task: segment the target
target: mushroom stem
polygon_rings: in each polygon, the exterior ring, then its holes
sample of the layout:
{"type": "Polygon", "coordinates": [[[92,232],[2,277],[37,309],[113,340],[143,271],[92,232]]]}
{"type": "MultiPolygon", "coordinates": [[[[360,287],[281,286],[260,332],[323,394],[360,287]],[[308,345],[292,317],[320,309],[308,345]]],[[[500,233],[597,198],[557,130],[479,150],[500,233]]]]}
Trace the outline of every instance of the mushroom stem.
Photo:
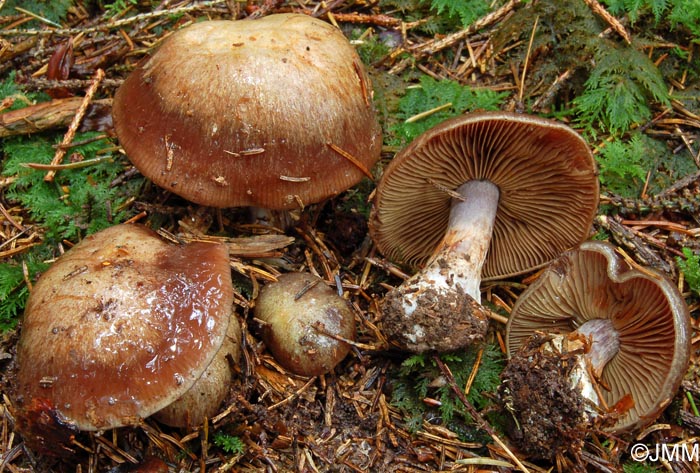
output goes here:
{"type": "Polygon", "coordinates": [[[424,270],[403,283],[416,291],[405,291],[405,297],[409,305],[414,306],[417,295],[428,285],[439,292],[449,291],[452,286],[461,286],[462,290],[477,302],[481,303],[480,289],[481,271],[487,255],[495,220],[499,196],[499,187],[488,181],[471,180],[458,187],[456,191],[463,199],[453,198],[447,230],[442,242],[424,270]]]}
{"type": "Polygon", "coordinates": [[[487,254],[495,221],[500,192],[497,186],[488,181],[472,180],[461,185],[457,190],[458,195],[453,198],[447,230],[443,239],[424,270],[415,274],[386,296],[383,308],[383,322],[388,338],[393,339],[409,351],[420,352],[433,350],[443,352],[458,350],[483,339],[488,328],[488,312],[481,304],[480,289],[481,273],[487,254]]]}
{"type": "Polygon", "coordinates": [[[569,377],[571,389],[576,390],[595,407],[585,407],[583,412],[591,418],[596,416],[599,408],[604,406],[596,388],[605,366],[619,351],[620,344],[619,334],[610,319],[591,319],[582,324],[578,329],[568,335],[562,334],[555,336],[546,350],[563,353],[568,352],[571,347],[567,342],[579,340],[583,338],[587,340],[587,350],[582,354],[576,354],[573,358],[563,357],[561,363],[573,363],[569,377]]]}
{"type": "Polygon", "coordinates": [[[618,352],[620,347],[619,334],[610,319],[592,319],[581,325],[574,333],[582,335],[590,340],[590,347],[585,356],[590,362],[591,366],[596,377],[600,377],[605,366],[618,352]]]}

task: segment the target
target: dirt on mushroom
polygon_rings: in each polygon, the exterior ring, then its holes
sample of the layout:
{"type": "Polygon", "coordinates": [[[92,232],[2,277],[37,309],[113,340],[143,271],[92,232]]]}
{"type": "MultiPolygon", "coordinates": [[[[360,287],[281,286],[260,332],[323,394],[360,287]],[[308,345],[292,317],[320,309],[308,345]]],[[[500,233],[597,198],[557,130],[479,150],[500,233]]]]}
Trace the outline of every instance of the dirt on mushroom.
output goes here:
{"type": "Polygon", "coordinates": [[[570,382],[571,374],[576,364],[566,362],[566,357],[573,357],[577,352],[557,353],[543,348],[552,339],[551,335],[536,333],[512,356],[501,375],[503,383],[499,389],[500,400],[509,417],[509,434],[522,451],[534,457],[555,462],[558,456],[571,455],[575,457],[580,454],[587,436],[594,432],[598,433],[603,426],[602,417],[597,418],[595,423],[585,416],[583,407],[588,402],[570,382]]]}
{"type": "MultiPolygon", "coordinates": [[[[308,472],[506,470],[519,459],[532,460],[503,434],[504,447],[483,436],[472,418],[459,419],[470,429],[459,429],[442,417],[453,399],[433,395],[446,386],[445,376],[409,378],[418,390],[429,384],[429,394],[409,406],[394,401],[392,375],[405,361],[420,365],[421,355],[411,356],[392,350],[381,328],[380,304],[385,294],[402,282],[410,268],[385,259],[366,235],[367,205],[374,183],[328,202],[323,211],[340,204],[354,212],[347,221],[332,210],[319,219],[319,207],[307,205],[298,217],[303,224],[287,232],[292,243],[264,248],[239,243],[246,252],[234,253],[233,237],[280,236],[276,230],[245,223],[241,212],[195,206],[143,180],[118,150],[119,141],[109,137],[92,148],[117,170],[105,176],[82,145],[70,148],[51,193],[38,194],[27,187],[28,177],[44,172],[15,164],[48,165],[35,149],[59,143],[82,103],[91,115],[98,104],[101,112],[75,123],[76,129],[105,132],[111,128],[110,99],[130,69],[166,36],[188,24],[214,19],[252,20],[274,13],[302,12],[338,26],[360,52],[372,78],[386,139],[379,164],[372,171],[376,179],[405,142],[397,128],[422,125],[470,110],[493,107],[558,117],[584,134],[603,163],[602,203],[593,227],[596,237],[612,240],[629,260],[657,267],[682,287],[694,317],[698,312],[697,291],[681,273],[677,260],[688,261],[688,275],[698,260],[682,250],[698,251],[698,179],[696,157],[698,55],[687,27],[688,14],[670,25],[667,14],[676,13],[683,0],[668,0],[658,19],[643,1],[627,12],[629,2],[573,2],[563,10],[559,0],[476,2],[415,1],[345,2],[254,0],[245,1],[91,2],[77,0],[54,2],[7,0],[0,8],[0,73],[1,79],[0,129],[3,173],[0,181],[0,305],[11,314],[39,275],[36,262],[48,262],[98,228],[131,218],[148,224],[174,241],[209,238],[230,244],[236,308],[244,322],[252,322],[255,297],[262,285],[282,272],[315,271],[356,307],[358,330],[356,345],[332,373],[314,378],[298,377],[278,365],[254,332],[243,326],[241,385],[232,386],[220,412],[197,429],[171,428],[149,418],[138,426],[74,436],[70,458],[58,462],[32,453],[12,431],[14,404],[6,397],[1,402],[0,452],[5,470],[65,473],[79,471],[125,473],[157,455],[171,471],[308,472]],[[674,102],[659,101],[645,86],[657,80],[647,73],[640,105],[650,113],[619,134],[603,127],[610,113],[581,115],[581,97],[590,97],[588,76],[609,79],[597,66],[623,55],[614,65],[615,83],[620,91],[640,78],[631,75],[658,65],[664,91],[673,90],[674,102]],[[67,80],[49,81],[41,72],[58,46],[73,43],[74,65],[67,80]],[[613,152],[641,135],[644,151],[616,161],[613,152]],[[60,102],[46,102],[38,93],[59,86],[75,96],[60,102]],[[85,95],[97,67],[107,72],[92,101],[85,95]],[[473,90],[499,93],[488,107],[473,99],[473,90]],[[595,5],[620,22],[617,31],[593,9],[595,5]],[[421,89],[436,102],[410,100],[421,89]],[[62,14],[42,8],[70,4],[74,6],[62,14]],[[78,180],[72,166],[84,166],[84,178],[78,180]],[[632,33],[631,46],[618,34],[626,30],[632,33]],[[21,115],[4,111],[28,104],[21,115]],[[644,58],[632,67],[623,57],[644,58]],[[45,216],[56,207],[58,219],[45,216]],[[30,12],[60,25],[45,23],[30,12]],[[629,193],[619,193],[620,182],[629,193]]],[[[698,360],[694,350],[686,379],[659,421],[640,434],[640,442],[681,447],[700,433],[700,417],[694,407],[700,397],[698,360]]],[[[585,440],[580,458],[525,463],[530,471],[572,471],[579,460],[583,469],[617,473],[639,465],[630,459],[628,437],[614,437],[602,442],[585,440]]],[[[535,273],[482,284],[482,297],[496,316],[485,341],[497,351],[507,317],[522,291],[538,278],[535,273]]],[[[0,360],[7,394],[14,382],[15,325],[1,314],[0,360]]],[[[511,414],[488,407],[481,413],[495,426],[511,414]]],[[[459,391],[475,391],[466,372],[459,391]]],[[[78,133],[74,145],[97,136],[78,133]]],[[[672,468],[690,470],[695,466],[677,462],[672,468]]],[[[472,371],[483,374],[485,365],[476,362],[472,371]]],[[[408,234],[416,230],[409,223],[400,229],[408,234]]],[[[224,189],[227,179],[212,182],[224,189]]]]}

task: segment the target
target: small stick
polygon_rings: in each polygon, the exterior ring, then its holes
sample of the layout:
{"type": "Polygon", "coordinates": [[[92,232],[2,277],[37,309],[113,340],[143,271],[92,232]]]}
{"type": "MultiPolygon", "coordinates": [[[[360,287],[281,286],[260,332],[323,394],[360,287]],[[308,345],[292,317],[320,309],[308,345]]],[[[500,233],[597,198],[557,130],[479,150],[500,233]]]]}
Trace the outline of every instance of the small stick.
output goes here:
{"type": "Polygon", "coordinates": [[[466,201],[465,197],[460,194],[454,190],[450,189],[431,178],[427,178],[427,182],[432,185],[440,191],[445,193],[450,197],[459,201],[464,202],[466,201]]]}
{"type": "Polygon", "coordinates": [[[314,376],[309,379],[301,388],[286,398],[268,407],[266,410],[271,411],[279,407],[292,401],[301,395],[318,377],[314,376]]]}
{"type": "Polygon", "coordinates": [[[530,57],[535,34],[540,16],[536,16],[533,25],[531,33],[529,40],[527,52],[524,63],[520,83],[519,85],[518,102],[522,103],[524,91],[524,84],[525,80],[530,57]]]}
{"type": "Polygon", "coordinates": [[[404,123],[413,123],[433,114],[453,106],[452,102],[448,102],[434,108],[421,112],[406,119],[404,123]]]}
{"type": "Polygon", "coordinates": [[[338,146],[332,143],[327,143],[328,146],[334,151],[349,161],[359,169],[366,176],[371,180],[375,180],[369,169],[360,161],[354,156],[350,153],[346,151],[338,146]]]}
{"type": "Polygon", "coordinates": [[[54,165],[50,164],[34,163],[22,163],[21,166],[37,170],[58,171],[64,169],[75,169],[87,167],[106,161],[110,161],[114,159],[112,156],[105,156],[96,158],[64,164],[58,164],[54,165]]]}
{"type": "MultiPolygon", "coordinates": [[[[464,29],[446,36],[437,38],[417,46],[410,51],[416,59],[434,54],[459,42],[466,39],[470,35],[502,19],[516,7],[521,2],[518,0],[509,0],[510,1],[497,10],[476,21],[464,29]]],[[[397,74],[401,72],[414,62],[411,60],[404,59],[390,70],[390,74],[397,74]]]]}
{"type": "Polygon", "coordinates": [[[440,358],[438,354],[434,354],[433,358],[441,372],[445,377],[451,388],[460,400],[479,427],[488,433],[494,441],[497,444],[504,450],[509,458],[524,472],[529,473],[529,471],[509,448],[505,444],[498,436],[495,431],[468,400],[465,395],[457,384],[453,375],[449,369],[440,358]]]}
{"type": "Polygon", "coordinates": [[[472,370],[465,386],[464,392],[466,396],[469,392],[473,383],[480,366],[483,354],[484,349],[482,347],[477,354],[477,357],[472,368],[472,370]]]}
{"type": "Polygon", "coordinates": [[[139,14],[118,20],[100,24],[96,26],[87,28],[68,28],[46,29],[33,29],[29,30],[17,29],[12,29],[0,30],[0,36],[23,35],[53,35],[70,36],[82,33],[86,34],[120,28],[126,25],[143,20],[149,20],[157,17],[175,15],[185,13],[192,11],[226,4],[227,0],[212,0],[181,7],[171,8],[139,14]]]}
{"type": "Polygon", "coordinates": [[[2,204],[0,201],[0,211],[7,221],[11,224],[16,228],[22,232],[26,232],[26,229],[15,221],[9,213],[2,204]]]}
{"type": "MultiPolygon", "coordinates": [[[[102,69],[97,69],[92,83],[88,89],[85,96],[72,121],[70,126],[54,156],[51,162],[51,166],[59,165],[66,153],[68,146],[73,139],[90,102],[105,74],[102,69]]],[[[53,169],[48,171],[44,178],[45,182],[53,182],[57,170],[53,169]]]]}
{"type": "Polygon", "coordinates": [[[543,94],[538,97],[532,105],[532,109],[535,111],[539,111],[543,108],[551,103],[554,98],[556,94],[561,88],[564,83],[571,77],[573,72],[572,69],[568,69],[559,75],[543,94]]]}
{"type": "Polygon", "coordinates": [[[35,19],[54,27],[61,27],[61,25],[48,19],[30,11],[20,7],[17,7],[16,5],[15,9],[20,12],[30,16],[35,19]]]}
{"type": "Polygon", "coordinates": [[[626,43],[631,44],[631,39],[629,34],[624,27],[620,21],[613,16],[596,0],[584,0],[586,4],[590,7],[593,12],[601,17],[624,39],[626,43]]]}

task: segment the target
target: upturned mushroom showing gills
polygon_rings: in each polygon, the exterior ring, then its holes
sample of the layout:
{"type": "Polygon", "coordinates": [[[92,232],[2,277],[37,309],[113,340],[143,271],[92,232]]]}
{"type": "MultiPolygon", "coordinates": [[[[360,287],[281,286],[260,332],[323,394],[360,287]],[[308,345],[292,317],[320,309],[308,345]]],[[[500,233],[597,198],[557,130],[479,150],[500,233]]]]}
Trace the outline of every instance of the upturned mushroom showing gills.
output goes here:
{"type": "Polygon", "coordinates": [[[355,340],[355,321],[353,312],[348,302],[340,296],[321,279],[309,273],[287,273],[279,276],[277,281],[264,286],[256,300],[255,315],[262,323],[262,339],[278,363],[293,373],[308,376],[320,375],[331,371],[350,352],[350,345],[343,340],[355,340]]]}
{"type": "Polygon", "coordinates": [[[224,342],[231,318],[233,295],[228,254],[225,245],[208,243],[177,245],[167,243],[145,226],[123,224],[115,226],[89,236],[62,255],[40,278],[31,292],[23,319],[17,349],[17,383],[14,392],[19,432],[38,450],[49,453],[65,454],[67,445],[60,443],[77,430],[93,431],[135,424],[167,406],[185,394],[207,369],[224,342]]]}
{"type": "Polygon", "coordinates": [[[481,305],[480,284],[482,280],[512,276],[543,266],[565,250],[580,243],[588,236],[598,201],[598,177],[594,159],[586,142],[573,130],[561,123],[537,117],[503,112],[484,112],[464,115],[447,121],[425,132],[395,156],[386,169],[378,185],[370,222],[370,232],[379,250],[392,261],[423,269],[385,296],[382,312],[382,327],[388,339],[401,348],[414,352],[457,350],[483,338],[488,326],[486,309],[481,305]]]}
{"type": "Polygon", "coordinates": [[[277,14],[253,20],[199,22],[169,36],[152,55],[138,65],[115,94],[113,109],[114,124],[120,142],[129,158],[142,173],[158,185],[195,203],[217,207],[253,206],[268,209],[294,209],[335,196],[360,181],[369,171],[380,155],[382,139],[372,100],[372,85],[359,56],[340,30],[323,21],[301,14],[277,14]]]}
{"type": "Polygon", "coordinates": [[[510,360],[502,376],[505,393],[518,424],[521,447],[534,455],[550,458],[581,443],[591,426],[602,427],[617,434],[641,429],[654,421],[673,398],[688,367],[690,352],[690,322],[688,309],[677,287],[662,275],[649,269],[636,269],[629,266],[609,243],[591,241],[565,253],[545,270],[516,301],[507,326],[506,344],[510,360]]]}

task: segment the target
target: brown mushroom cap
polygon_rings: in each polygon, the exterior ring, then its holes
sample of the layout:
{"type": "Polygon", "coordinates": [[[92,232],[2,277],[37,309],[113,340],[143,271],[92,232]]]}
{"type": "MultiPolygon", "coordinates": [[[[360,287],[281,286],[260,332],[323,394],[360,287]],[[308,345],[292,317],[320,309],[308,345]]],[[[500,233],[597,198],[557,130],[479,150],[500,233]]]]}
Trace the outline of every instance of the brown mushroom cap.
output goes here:
{"type": "Polygon", "coordinates": [[[640,428],[656,419],[674,396],[687,369],[690,352],[690,325],[688,309],[676,286],[659,274],[647,269],[643,272],[632,268],[618,256],[613,246],[606,242],[584,242],[578,250],[567,251],[547,268],[542,274],[519,298],[514,306],[507,326],[506,345],[510,356],[536,331],[565,334],[575,330],[586,322],[595,319],[608,319],[618,333],[619,351],[603,368],[601,379],[611,390],[601,389],[605,403],[611,407],[629,393],[632,397],[635,406],[612,427],[616,431],[628,431],[640,428]]]}
{"type": "Polygon", "coordinates": [[[482,112],[464,115],[447,121],[427,131],[396,155],[385,170],[377,189],[370,225],[371,234],[381,252],[391,260],[416,267],[424,264],[434,252],[445,235],[451,206],[451,192],[470,180],[487,180],[496,185],[500,192],[498,208],[489,252],[482,271],[482,280],[513,276],[544,265],[565,250],[583,241],[588,235],[598,202],[598,177],[594,158],[586,142],[575,132],[564,124],[538,117],[504,112],[482,112]]]}
{"type": "Polygon", "coordinates": [[[262,339],[278,363],[294,373],[306,376],[320,375],[330,371],[350,352],[350,345],[329,335],[335,335],[347,340],[355,340],[355,319],[349,303],[328,286],[319,278],[309,273],[287,273],[279,276],[277,281],[264,286],[256,300],[255,317],[266,323],[262,329],[262,339]]]}
{"type": "Polygon", "coordinates": [[[121,144],[136,167],[158,185],[196,203],[217,207],[256,206],[272,209],[290,209],[299,207],[298,199],[305,204],[314,203],[338,194],[360,181],[364,170],[370,169],[379,157],[382,139],[372,102],[371,83],[355,50],[338,29],[320,20],[299,14],[275,14],[257,20],[211,21],[194,24],[175,33],[162,43],[158,50],[132,72],[116,93],[113,106],[114,123],[121,144]],[[337,150],[351,154],[361,165],[354,164],[337,150]]]}
{"type": "Polygon", "coordinates": [[[60,423],[82,430],[96,430],[132,424],[158,411],[185,393],[203,373],[223,343],[232,310],[233,294],[228,254],[224,244],[194,243],[182,246],[167,244],[148,228],[137,225],[117,225],[87,237],[57,260],[41,277],[32,290],[24,316],[17,351],[18,370],[16,395],[21,421],[31,434],[41,436],[41,426],[36,423],[48,416],[60,423]]]}

